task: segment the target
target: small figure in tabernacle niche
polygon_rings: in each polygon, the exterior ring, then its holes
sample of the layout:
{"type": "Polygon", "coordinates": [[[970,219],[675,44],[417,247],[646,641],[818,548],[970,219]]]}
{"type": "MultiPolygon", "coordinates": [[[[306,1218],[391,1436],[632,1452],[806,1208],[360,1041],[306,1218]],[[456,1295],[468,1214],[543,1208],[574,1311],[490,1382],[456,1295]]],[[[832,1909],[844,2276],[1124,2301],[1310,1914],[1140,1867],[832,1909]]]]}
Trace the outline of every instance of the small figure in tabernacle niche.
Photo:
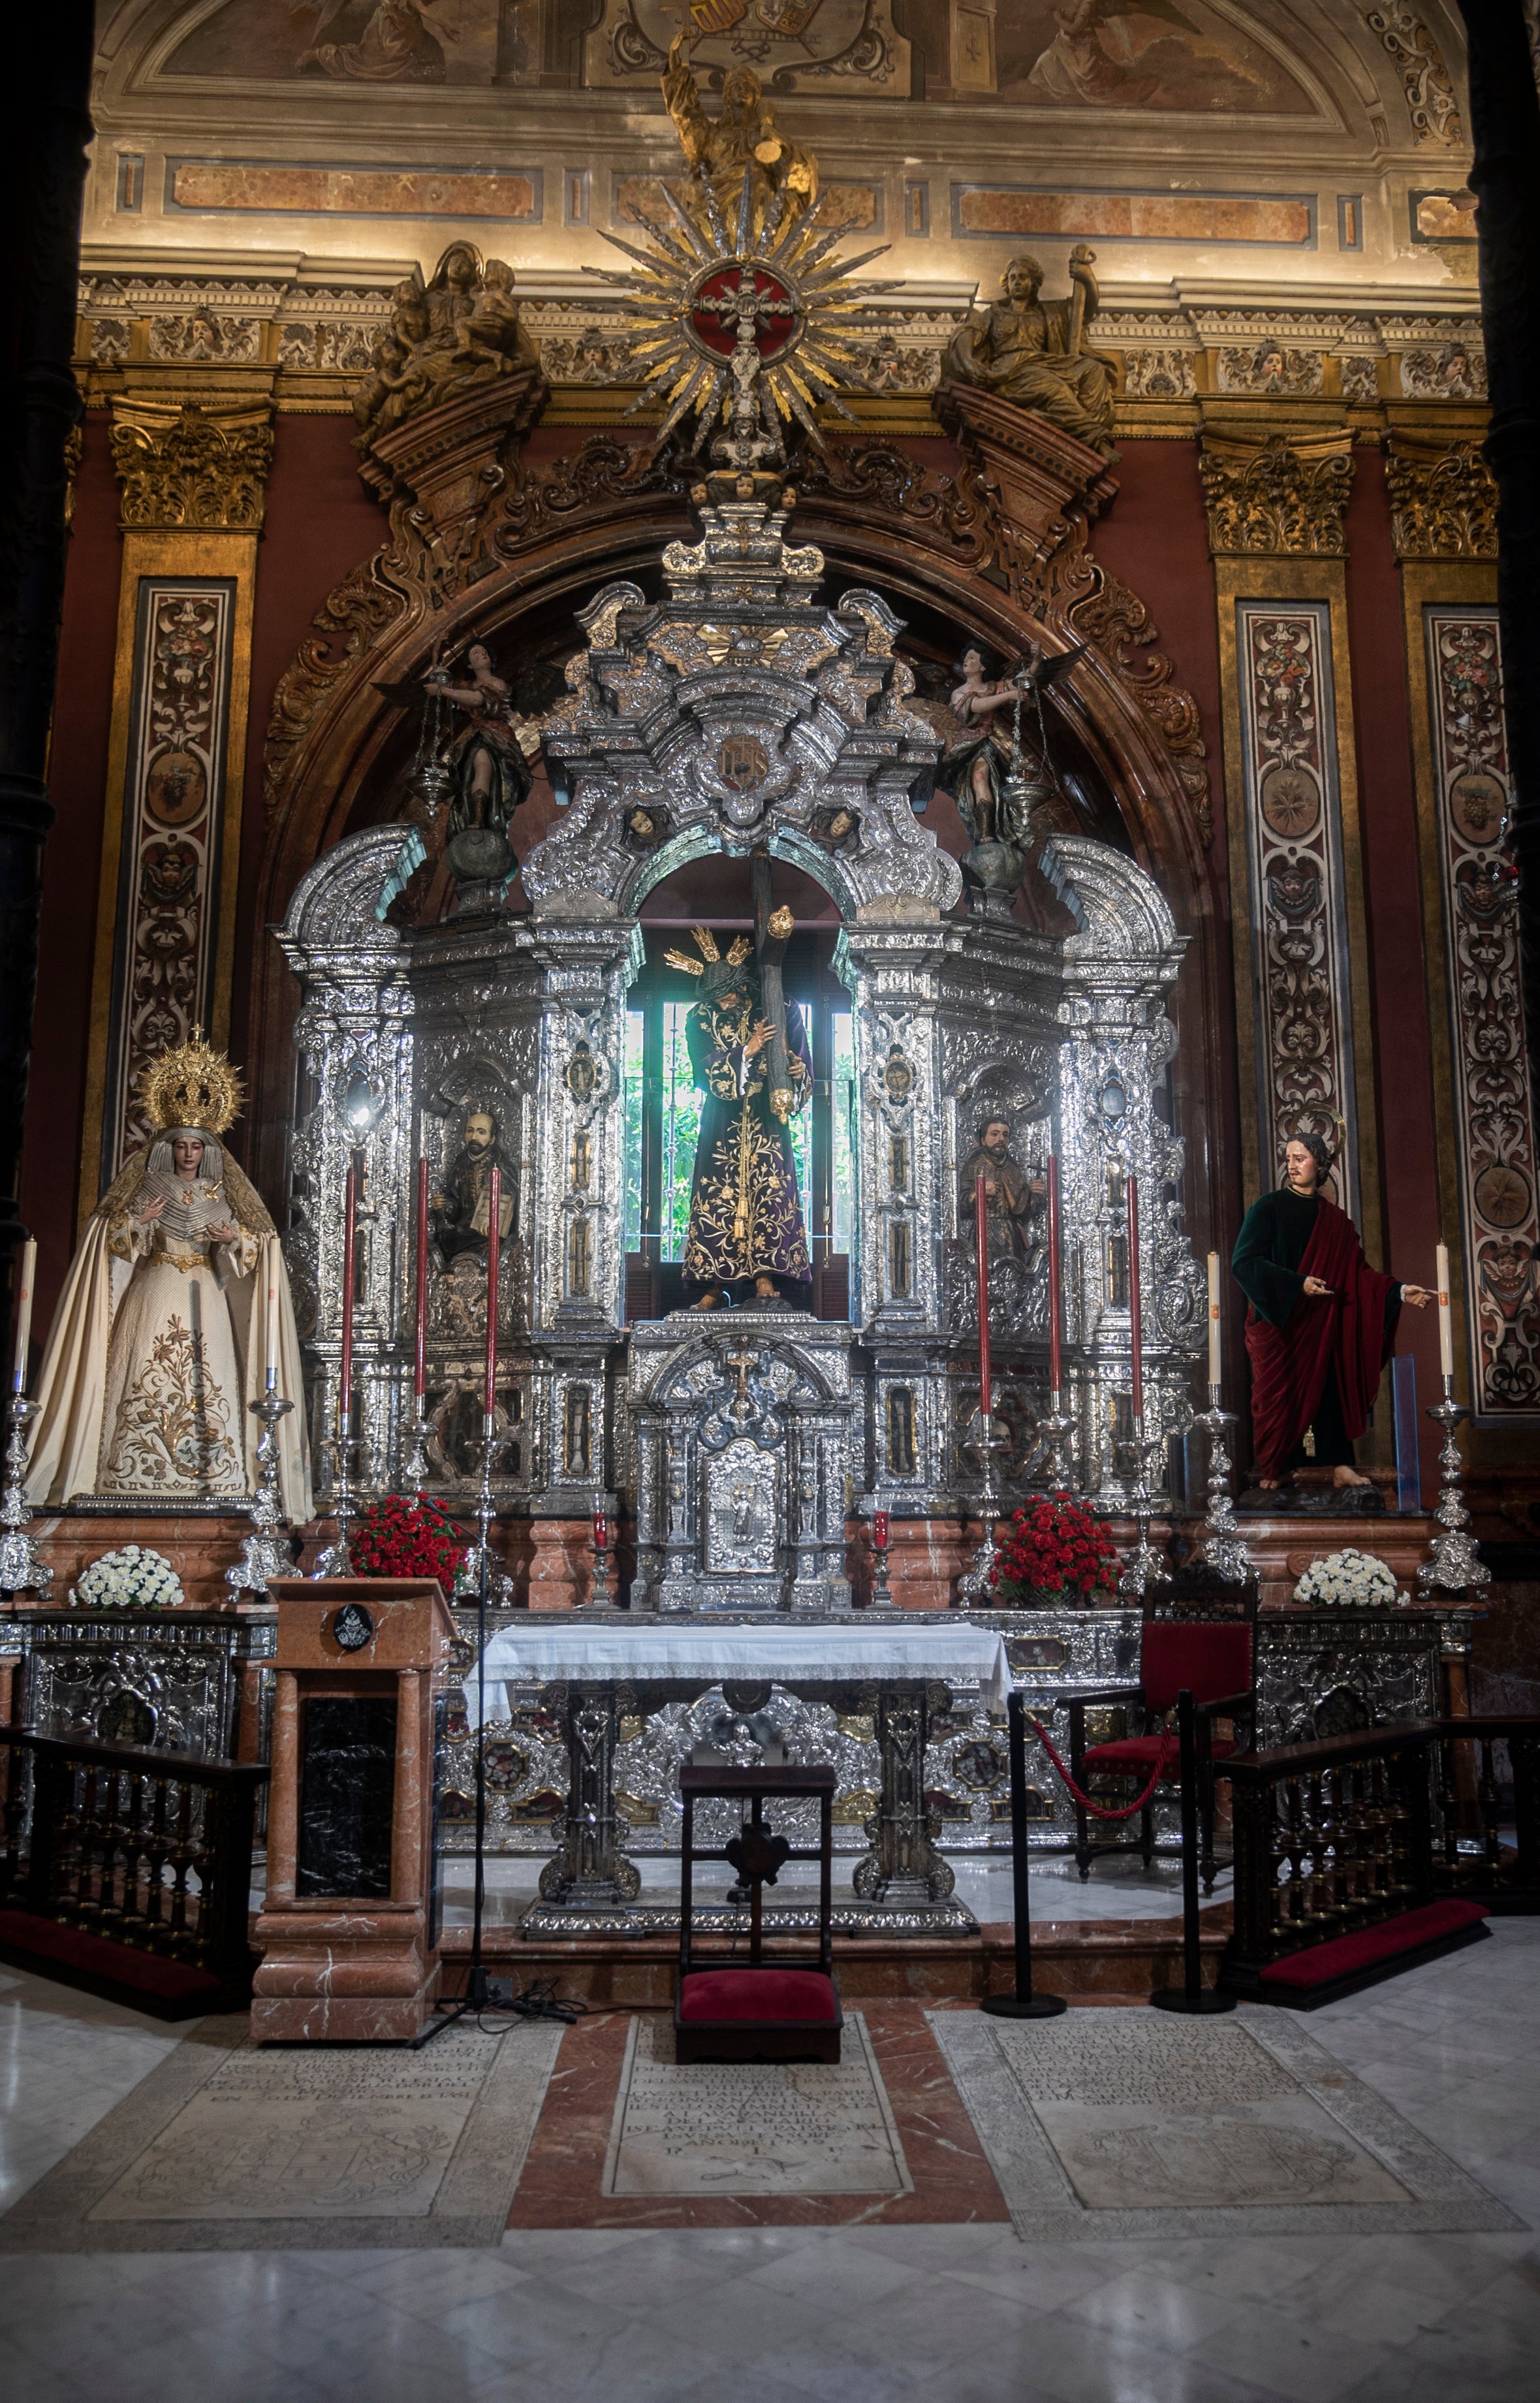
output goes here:
{"type": "Polygon", "coordinates": [[[987,1254],[990,1263],[1007,1258],[1030,1261],[1041,1248],[1046,1235],[1046,1182],[1040,1172],[1023,1169],[1013,1154],[1009,1121],[996,1115],[978,1122],[975,1147],[959,1170],[959,1227],[970,1239],[976,1225],[977,1180],[981,1174],[985,1182],[987,1254]]]}
{"type": "Polygon", "coordinates": [[[1424,1287],[1401,1284],[1368,1266],[1353,1221],[1319,1190],[1333,1165],[1333,1154],[1320,1134],[1300,1132],[1286,1144],[1284,1184],[1251,1205],[1231,1260],[1233,1272],[1249,1301],[1244,1336],[1251,1362],[1255,1465],[1257,1486],[1269,1493],[1308,1460],[1332,1468],[1335,1489],[1367,1488],[1372,1483],[1354,1465],[1354,1443],[1367,1427],[1404,1300],[1421,1309],[1433,1298],[1424,1287]]]}
{"type": "Polygon", "coordinates": [[[501,1146],[499,1119],[492,1110],[472,1105],[465,1116],[462,1143],[441,1188],[431,1195],[430,1215],[435,1241],[446,1267],[462,1254],[486,1255],[490,1220],[490,1178],[493,1166],[502,1171],[499,1219],[500,1241],[507,1242],[517,1215],[514,1170],[501,1146]]]}

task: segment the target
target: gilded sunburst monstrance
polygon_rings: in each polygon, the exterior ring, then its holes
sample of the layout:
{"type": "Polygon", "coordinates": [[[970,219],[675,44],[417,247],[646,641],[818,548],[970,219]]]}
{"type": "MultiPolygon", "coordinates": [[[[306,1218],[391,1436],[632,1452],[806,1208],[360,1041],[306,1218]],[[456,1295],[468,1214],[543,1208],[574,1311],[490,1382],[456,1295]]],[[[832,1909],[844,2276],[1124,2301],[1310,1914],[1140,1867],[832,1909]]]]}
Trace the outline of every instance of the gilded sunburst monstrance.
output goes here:
{"type": "Polygon", "coordinates": [[[842,330],[842,322],[890,283],[852,284],[851,277],[887,245],[844,260],[829,257],[843,229],[821,230],[815,161],[784,143],[761,100],[757,78],[742,70],[728,79],[722,119],[707,119],[687,68],[673,54],[663,88],[691,169],[683,194],[661,183],[672,224],[637,212],[652,242],[646,249],[610,234],[604,238],[638,263],[632,270],[587,270],[624,293],[631,305],[624,358],[640,371],[644,388],[635,409],[663,402],[659,444],[688,416],[699,420],[693,449],[700,452],[716,424],[731,426],[734,442],[756,441],[758,465],[782,450],[780,421],[795,418],[822,448],[814,410],[825,406],[851,420],[838,395],[839,386],[864,383],[862,354],[842,330]],[[723,213],[721,168],[742,160],[735,221],[723,213]]]}

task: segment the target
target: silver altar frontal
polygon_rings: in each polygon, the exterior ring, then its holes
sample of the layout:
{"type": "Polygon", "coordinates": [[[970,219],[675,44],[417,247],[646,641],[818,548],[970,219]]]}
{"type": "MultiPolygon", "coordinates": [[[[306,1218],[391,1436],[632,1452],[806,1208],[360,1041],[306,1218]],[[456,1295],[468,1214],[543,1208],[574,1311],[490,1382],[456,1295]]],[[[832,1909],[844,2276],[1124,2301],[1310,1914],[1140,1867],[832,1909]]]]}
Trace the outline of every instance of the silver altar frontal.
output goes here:
{"type": "MultiPolygon", "coordinates": [[[[345,1166],[363,1152],[355,1317],[357,1485],[367,1494],[398,1483],[411,1414],[412,1184],[419,1155],[444,1179],[470,1109],[494,1117],[513,1212],[503,1257],[492,1487],[501,1530],[580,1521],[613,1495],[635,1557],[631,1608],[837,1611],[849,1604],[845,1541],[860,1516],[977,1521],[982,1463],[968,1436],[978,1336],[972,1251],[957,1188],[981,1118],[1004,1118],[1022,1163],[1059,1155],[1065,1234],[1061,1297],[1070,1482],[1101,1507],[1118,1511],[1187,1421],[1205,1291],[1180,1222],[1181,1146],[1168,1126],[1167,1075],[1176,1038],[1165,1004],[1186,946],[1157,887],[1127,854],[1089,837],[1054,832],[1032,846],[1074,924],[1061,939],[1019,922],[997,893],[974,888],[964,915],[961,869],[916,816],[930,799],[941,741],[915,707],[897,616],[875,590],[819,603],[822,554],[787,539],[785,508],[769,497],[694,496],[701,539],[664,550],[661,601],[613,583],[584,607],[564,697],[537,725],[562,819],[521,861],[528,915],[507,909],[505,885],[459,882],[456,913],[437,924],[397,927],[385,911],[423,854],[416,829],[387,824],[344,838],[301,882],[278,938],[304,994],[296,1028],[304,1101],[293,1138],[290,1260],[317,1438],[336,1424],[345,1166]],[[748,1309],[626,1323],[624,1027],[628,991],[643,964],[645,897],[689,862],[758,853],[791,864],[833,896],[840,921],[832,965],[850,998],[855,1091],[849,1319],[748,1309]],[[1124,1188],[1140,1179],[1146,1460],[1134,1456],[1124,1188]]],[[[429,1318],[429,1481],[452,1508],[479,1486],[485,1263],[465,1255],[433,1267],[429,1318]]],[[[995,1266],[991,1302],[1006,1443],[996,1474],[1006,1503],[1047,1482],[1047,1263],[1044,1246],[995,1266]]]]}

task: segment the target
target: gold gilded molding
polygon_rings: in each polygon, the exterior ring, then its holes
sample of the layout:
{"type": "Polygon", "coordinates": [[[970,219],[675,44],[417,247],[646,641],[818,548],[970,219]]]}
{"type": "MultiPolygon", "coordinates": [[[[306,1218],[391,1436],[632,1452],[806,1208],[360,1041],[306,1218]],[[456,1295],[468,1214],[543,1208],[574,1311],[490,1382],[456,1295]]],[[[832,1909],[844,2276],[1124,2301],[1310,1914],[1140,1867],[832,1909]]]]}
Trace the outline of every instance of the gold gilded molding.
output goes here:
{"type": "Polygon", "coordinates": [[[162,400],[130,396],[114,404],[111,446],[114,467],[121,485],[120,525],[128,530],[257,531],[264,521],[266,479],[273,454],[271,403],[264,401],[229,408],[207,407],[192,399],[162,400]]]}
{"type": "Polygon", "coordinates": [[[1334,428],[1319,434],[1272,434],[1259,439],[1248,434],[1205,430],[1200,462],[1211,552],[1217,559],[1226,555],[1343,556],[1346,549],[1344,518],[1353,475],[1351,431],[1334,428]]]}
{"type": "Polygon", "coordinates": [[[1497,555],[1497,489],[1491,471],[1475,443],[1440,444],[1416,440],[1397,432],[1386,449],[1385,473],[1392,511],[1393,540],[1397,560],[1495,560],[1497,555]]]}

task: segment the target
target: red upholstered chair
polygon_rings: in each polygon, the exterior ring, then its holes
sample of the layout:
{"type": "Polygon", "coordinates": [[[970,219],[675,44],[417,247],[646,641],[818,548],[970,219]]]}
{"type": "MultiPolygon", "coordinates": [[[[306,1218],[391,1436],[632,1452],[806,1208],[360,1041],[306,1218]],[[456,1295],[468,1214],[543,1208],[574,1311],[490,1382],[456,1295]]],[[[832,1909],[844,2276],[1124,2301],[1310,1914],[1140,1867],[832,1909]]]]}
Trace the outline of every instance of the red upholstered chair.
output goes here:
{"type": "MultiPolygon", "coordinates": [[[[1140,1792],[1148,1783],[1165,1748],[1170,1752],[1160,1781],[1177,1785],[1181,1777],[1174,1742],[1175,1705],[1181,1690],[1194,1695],[1198,1735],[1200,1868],[1206,1891],[1212,1892],[1215,1874],[1214,1845],[1214,1763],[1238,1748],[1235,1740],[1214,1738],[1214,1724],[1219,1718],[1245,1724],[1249,1743],[1255,1727],[1254,1611],[1196,1619],[1147,1615],[1143,1630],[1139,1686],[1069,1694],[1072,1775],[1083,1790],[1089,1778],[1119,1778],[1140,1792]],[[1124,1737],[1089,1745],[1086,1742],[1086,1708],[1121,1702],[1138,1723],[1124,1737]]],[[[1138,1841],[1091,1841],[1088,1812],[1076,1799],[1076,1860],[1082,1881],[1089,1878],[1092,1857],[1101,1853],[1139,1852],[1148,1868],[1154,1853],[1153,1799],[1140,1813],[1138,1841]]]]}
{"type": "Polygon", "coordinates": [[[832,1971],[832,1807],[837,1773],[832,1767],[682,1768],[679,1778],[684,1810],[681,1875],[680,1971],[674,2020],[677,2062],[808,2061],[839,2063],[842,2017],[832,1971]],[[747,1961],[698,1965],[693,1957],[693,1863],[703,1857],[727,1858],[750,1894],[750,1942],[747,1961]],[[790,1859],[817,1859],[820,1865],[817,1961],[766,1962],[763,1955],[762,1889],[790,1859]],[[798,1847],[764,1826],[763,1802],[775,1797],[819,1799],[821,1838],[816,1848],[798,1847]],[[750,1818],[726,1845],[696,1846],[693,1818],[697,1800],[708,1798],[751,1802],[750,1818]]]}

